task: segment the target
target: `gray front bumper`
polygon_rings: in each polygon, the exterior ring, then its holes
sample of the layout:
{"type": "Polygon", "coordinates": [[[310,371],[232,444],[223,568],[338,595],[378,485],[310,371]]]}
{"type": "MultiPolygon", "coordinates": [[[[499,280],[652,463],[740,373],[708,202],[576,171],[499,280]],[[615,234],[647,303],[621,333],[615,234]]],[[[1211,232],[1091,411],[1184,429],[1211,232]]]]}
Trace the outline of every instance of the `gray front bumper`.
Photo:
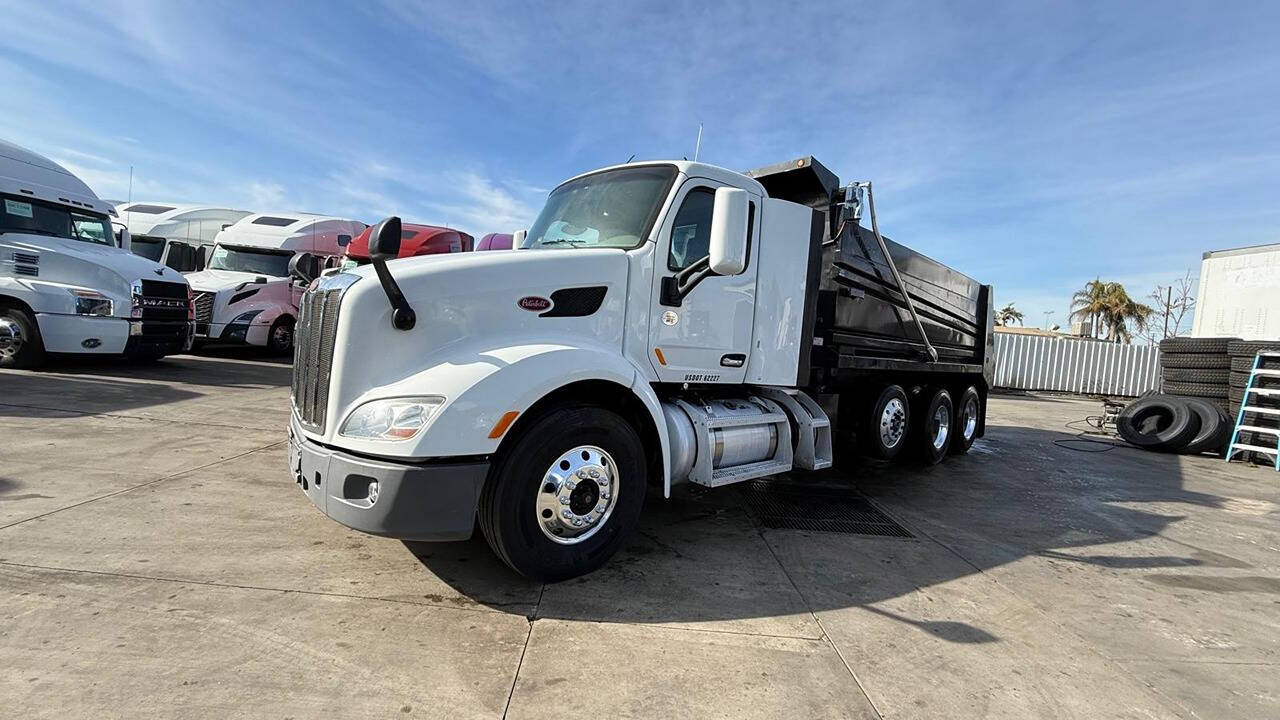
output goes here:
{"type": "Polygon", "coordinates": [[[290,428],[289,466],[291,475],[310,500],[329,517],[346,526],[366,533],[405,540],[432,541],[466,540],[472,534],[479,495],[489,468],[488,461],[451,463],[411,464],[366,459],[324,447],[306,439],[293,421],[290,428]],[[378,482],[379,493],[375,502],[368,500],[368,488],[371,481],[378,482]]]}

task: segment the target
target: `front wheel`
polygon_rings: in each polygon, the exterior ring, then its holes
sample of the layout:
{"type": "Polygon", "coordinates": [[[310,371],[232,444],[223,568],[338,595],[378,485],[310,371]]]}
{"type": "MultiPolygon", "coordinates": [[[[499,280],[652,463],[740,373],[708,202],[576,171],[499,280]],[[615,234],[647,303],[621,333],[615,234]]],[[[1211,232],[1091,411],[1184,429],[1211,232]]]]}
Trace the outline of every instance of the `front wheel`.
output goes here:
{"type": "Polygon", "coordinates": [[[0,368],[11,369],[33,368],[39,365],[43,359],[44,349],[35,320],[24,309],[13,307],[0,307],[0,368]]]}
{"type": "Polygon", "coordinates": [[[584,406],[551,411],[533,420],[496,459],[480,497],[478,513],[481,530],[495,553],[518,573],[540,581],[555,582],[583,575],[601,567],[621,546],[637,522],[643,505],[647,471],[642,443],[634,428],[619,415],[603,408],[584,406]]]}
{"type": "Polygon", "coordinates": [[[288,316],[281,316],[270,327],[268,338],[268,352],[273,355],[285,355],[293,352],[295,322],[293,318],[288,316]]]}

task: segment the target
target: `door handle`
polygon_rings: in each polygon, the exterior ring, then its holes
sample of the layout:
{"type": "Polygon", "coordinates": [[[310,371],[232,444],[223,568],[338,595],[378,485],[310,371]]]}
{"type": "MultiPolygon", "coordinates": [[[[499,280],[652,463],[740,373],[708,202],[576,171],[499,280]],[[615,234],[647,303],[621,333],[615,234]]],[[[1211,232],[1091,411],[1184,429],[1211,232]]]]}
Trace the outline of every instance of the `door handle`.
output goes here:
{"type": "Polygon", "coordinates": [[[720,365],[723,367],[730,367],[734,368],[741,367],[745,364],[746,355],[742,353],[733,353],[723,355],[720,360],[720,365]]]}

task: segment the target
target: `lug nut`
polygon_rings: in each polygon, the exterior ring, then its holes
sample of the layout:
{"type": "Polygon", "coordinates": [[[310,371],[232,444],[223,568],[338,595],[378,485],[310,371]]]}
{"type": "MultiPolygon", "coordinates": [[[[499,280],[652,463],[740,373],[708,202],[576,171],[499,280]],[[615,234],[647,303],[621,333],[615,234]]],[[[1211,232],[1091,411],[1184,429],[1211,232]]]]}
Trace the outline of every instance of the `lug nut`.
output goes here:
{"type": "Polygon", "coordinates": [[[569,504],[570,500],[569,496],[565,495],[566,496],[559,496],[559,500],[562,505],[566,505],[569,504]]]}
{"type": "Polygon", "coordinates": [[[610,497],[610,493],[606,492],[601,492],[601,498],[607,501],[610,497]]]}
{"type": "Polygon", "coordinates": [[[572,522],[572,523],[575,527],[579,527],[583,524],[581,519],[577,519],[575,518],[572,522]]]}
{"type": "Polygon", "coordinates": [[[603,487],[607,487],[609,483],[608,479],[604,477],[601,477],[596,480],[598,484],[603,487]]]}
{"type": "Polygon", "coordinates": [[[600,472],[594,469],[591,469],[588,474],[592,478],[596,478],[600,477],[600,472]]]}
{"type": "Polygon", "coordinates": [[[584,479],[588,478],[587,472],[584,470],[579,470],[576,474],[579,478],[584,479]]]}
{"type": "Polygon", "coordinates": [[[571,518],[573,514],[570,510],[566,509],[562,510],[562,516],[566,518],[571,518]]]}

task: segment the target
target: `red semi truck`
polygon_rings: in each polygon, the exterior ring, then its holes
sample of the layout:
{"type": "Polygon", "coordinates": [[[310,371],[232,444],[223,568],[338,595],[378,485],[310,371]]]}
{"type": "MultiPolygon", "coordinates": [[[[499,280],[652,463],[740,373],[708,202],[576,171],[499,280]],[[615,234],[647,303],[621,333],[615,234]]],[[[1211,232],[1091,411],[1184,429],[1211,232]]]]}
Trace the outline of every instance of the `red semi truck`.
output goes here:
{"type": "MultiPolygon", "coordinates": [[[[399,258],[427,255],[472,251],[475,239],[469,234],[453,229],[427,225],[403,224],[399,258]]],[[[342,265],[344,270],[371,262],[369,251],[370,229],[366,230],[352,240],[346,248],[342,265]]]]}

